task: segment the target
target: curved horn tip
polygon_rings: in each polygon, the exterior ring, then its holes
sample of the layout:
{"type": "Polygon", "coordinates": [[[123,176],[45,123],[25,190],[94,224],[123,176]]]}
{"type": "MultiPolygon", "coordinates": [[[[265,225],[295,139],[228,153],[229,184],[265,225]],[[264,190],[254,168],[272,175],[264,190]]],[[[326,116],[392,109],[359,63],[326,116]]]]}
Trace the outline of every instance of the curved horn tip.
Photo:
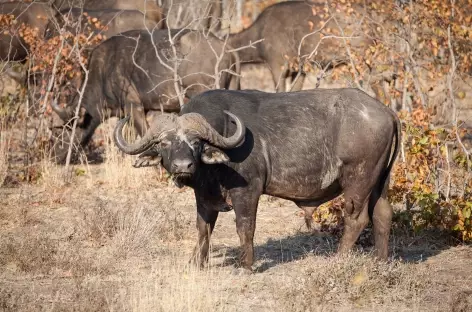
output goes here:
{"type": "Polygon", "coordinates": [[[242,123],[242,120],[237,116],[231,112],[227,110],[223,110],[224,113],[231,117],[235,120],[237,120],[242,123]]]}
{"type": "Polygon", "coordinates": [[[127,116],[123,118],[118,120],[115,128],[116,129],[120,127],[122,128],[129,122],[130,116],[127,116]]]}
{"type": "Polygon", "coordinates": [[[120,150],[126,154],[132,155],[136,155],[141,153],[145,151],[154,143],[153,141],[152,132],[148,131],[140,141],[130,144],[124,139],[122,131],[125,125],[129,120],[131,116],[127,116],[122,119],[118,121],[113,132],[113,139],[116,145],[120,150]]]}
{"type": "Polygon", "coordinates": [[[123,118],[118,120],[117,124],[116,124],[114,132],[118,133],[118,132],[122,131],[124,127],[128,122],[130,118],[130,116],[127,116],[123,118]]]}
{"type": "Polygon", "coordinates": [[[223,110],[223,112],[232,118],[235,122],[237,126],[237,129],[235,134],[233,134],[232,140],[234,141],[229,144],[229,145],[233,147],[237,147],[243,144],[245,140],[246,128],[243,122],[239,117],[227,110],[223,110]]]}

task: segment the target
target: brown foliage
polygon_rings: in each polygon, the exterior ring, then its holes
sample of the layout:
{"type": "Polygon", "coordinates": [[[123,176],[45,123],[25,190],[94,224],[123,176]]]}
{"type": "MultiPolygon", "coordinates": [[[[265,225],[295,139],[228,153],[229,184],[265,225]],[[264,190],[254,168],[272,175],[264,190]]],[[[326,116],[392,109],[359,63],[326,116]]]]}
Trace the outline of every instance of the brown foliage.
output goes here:
{"type": "Polygon", "coordinates": [[[465,132],[457,129],[439,128],[432,127],[429,121],[431,117],[421,109],[417,109],[410,115],[403,114],[404,123],[403,138],[404,161],[399,160],[395,168],[394,179],[390,194],[390,198],[395,202],[406,202],[407,211],[413,211],[409,217],[414,230],[418,230],[433,227],[456,232],[461,239],[465,241],[472,240],[472,181],[466,153],[461,147],[459,141],[465,132]]]}

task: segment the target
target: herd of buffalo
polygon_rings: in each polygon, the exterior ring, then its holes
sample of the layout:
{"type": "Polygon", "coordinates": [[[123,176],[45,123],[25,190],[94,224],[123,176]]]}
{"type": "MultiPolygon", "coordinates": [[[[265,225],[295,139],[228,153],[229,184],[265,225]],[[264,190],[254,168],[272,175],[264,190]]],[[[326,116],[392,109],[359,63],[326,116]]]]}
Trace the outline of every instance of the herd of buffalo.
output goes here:
{"type": "MultiPolygon", "coordinates": [[[[291,1],[275,4],[265,9],[251,26],[241,32],[223,36],[218,31],[216,36],[209,31],[216,24],[213,13],[221,9],[219,0],[209,4],[210,20],[199,24],[200,29],[170,29],[166,16],[171,8],[166,1],[146,0],[84,0],[79,2],[56,0],[48,3],[36,2],[0,2],[0,14],[14,15],[18,22],[38,29],[45,39],[59,35],[65,25],[64,18],[80,20],[84,12],[106,24],[106,40],[94,47],[89,54],[88,75],[82,98],[75,94],[64,108],[52,101],[52,109],[62,121],[54,126],[60,129],[72,119],[80,106],[81,116],[77,131],[77,141],[85,147],[104,118],[128,116],[118,122],[113,134],[116,145],[124,153],[138,156],[134,167],[162,166],[171,174],[176,185],[193,187],[196,200],[198,239],[192,260],[202,266],[208,258],[210,237],[219,213],[234,209],[241,250],[240,264],[243,269],[251,270],[254,260],[253,241],[259,197],[264,194],[291,200],[304,210],[308,227],[315,207],[344,193],[344,232],[339,245],[340,253],[350,250],[367,224],[372,220],[376,254],[381,259],[388,258],[388,245],[393,209],[386,199],[390,171],[398,153],[401,125],[396,113],[359,89],[318,89],[301,91],[305,74],[302,66],[293,66],[292,59],[322,67],[335,66],[346,61],[346,51],[343,40],[323,40],[324,30],[348,27],[347,19],[325,19],[325,1],[291,1]],[[270,67],[277,93],[269,93],[253,90],[240,90],[240,63],[265,63],[270,67]],[[121,131],[131,119],[141,138],[133,143],[127,142],[121,131]],[[148,126],[146,113],[160,112],[148,126]]],[[[3,31],[0,35],[0,58],[4,61],[24,61],[28,56],[28,45],[21,37],[3,31]]],[[[350,43],[351,49],[368,47],[376,39],[359,32],[350,43]]],[[[64,151],[57,148],[58,161],[63,160],[64,151]]],[[[353,8],[363,14],[361,6],[353,8]]]]}

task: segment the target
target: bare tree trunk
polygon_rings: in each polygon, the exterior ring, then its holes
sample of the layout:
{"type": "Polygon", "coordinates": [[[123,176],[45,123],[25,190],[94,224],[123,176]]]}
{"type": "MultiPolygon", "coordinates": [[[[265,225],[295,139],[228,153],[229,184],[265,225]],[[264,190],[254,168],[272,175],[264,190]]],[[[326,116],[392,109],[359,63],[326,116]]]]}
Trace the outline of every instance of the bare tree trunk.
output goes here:
{"type": "Polygon", "coordinates": [[[243,28],[242,23],[243,8],[245,0],[236,0],[236,25],[237,29],[241,29],[243,28]]]}
{"type": "Polygon", "coordinates": [[[82,86],[79,91],[79,99],[75,111],[73,119],[74,119],[73,123],[71,136],[69,144],[68,152],[66,158],[65,166],[64,171],[64,178],[65,182],[70,182],[71,175],[69,171],[69,167],[71,159],[72,151],[76,134],[77,122],[78,124],[80,110],[86,86],[87,86],[89,76],[89,72],[85,65],[81,59],[81,50],[80,51],[77,46],[77,57],[81,67],[85,75],[82,86]]]}

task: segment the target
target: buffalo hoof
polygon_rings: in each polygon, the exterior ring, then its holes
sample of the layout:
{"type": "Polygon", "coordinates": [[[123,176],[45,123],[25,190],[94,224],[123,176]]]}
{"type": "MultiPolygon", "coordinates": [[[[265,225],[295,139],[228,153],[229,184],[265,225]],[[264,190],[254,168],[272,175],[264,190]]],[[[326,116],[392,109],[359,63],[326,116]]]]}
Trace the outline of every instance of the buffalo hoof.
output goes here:
{"type": "Polygon", "coordinates": [[[240,267],[241,268],[234,268],[231,272],[232,275],[239,276],[248,276],[254,273],[253,272],[253,271],[249,269],[240,267]]]}

